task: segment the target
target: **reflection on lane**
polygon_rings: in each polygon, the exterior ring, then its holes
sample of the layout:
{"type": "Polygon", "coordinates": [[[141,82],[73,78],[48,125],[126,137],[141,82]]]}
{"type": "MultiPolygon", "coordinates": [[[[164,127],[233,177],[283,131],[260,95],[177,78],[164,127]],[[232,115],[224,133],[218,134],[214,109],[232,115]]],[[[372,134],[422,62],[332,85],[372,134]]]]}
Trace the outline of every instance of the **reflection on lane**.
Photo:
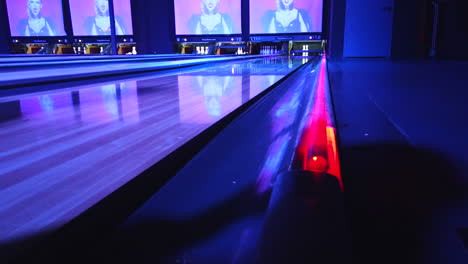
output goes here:
{"type": "Polygon", "coordinates": [[[82,119],[83,122],[95,122],[116,121],[116,120],[128,122],[129,121],[137,122],[139,120],[138,101],[136,83],[136,81],[130,81],[114,84],[107,84],[102,86],[98,89],[85,89],[79,91],[80,106],[82,119]]]}
{"type": "Polygon", "coordinates": [[[180,113],[180,121],[183,123],[190,123],[209,124],[214,122],[233,111],[241,105],[242,97],[242,76],[215,76],[217,75],[208,76],[194,75],[196,76],[182,75],[178,77],[180,113]]]}
{"type": "Polygon", "coordinates": [[[271,86],[282,78],[283,78],[283,75],[262,75],[256,76],[252,75],[251,77],[250,75],[250,98],[252,98],[256,96],[265,90],[265,87],[269,87],[271,86]]]}
{"type": "Polygon", "coordinates": [[[72,98],[71,93],[67,92],[68,93],[59,93],[47,95],[43,95],[35,97],[25,98],[20,101],[21,109],[21,113],[25,116],[31,118],[45,118],[49,115],[54,113],[58,108],[69,108],[72,104],[72,98]]]}
{"type": "Polygon", "coordinates": [[[18,96],[10,100],[0,99],[0,218],[0,242],[43,231],[64,224],[127,182],[251,98],[257,95],[300,65],[303,61],[278,58],[267,58],[227,64],[219,64],[173,71],[156,76],[143,77],[122,81],[71,87],[63,91],[43,92],[39,94],[18,96]]]}
{"type": "Polygon", "coordinates": [[[300,120],[303,110],[301,107],[301,99],[307,98],[307,90],[298,85],[293,88],[289,89],[279,102],[274,105],[268,116],[271,121],[270,136],[273,143],[271,144],[265,157],[265,161],[257,180],[257,192],[262,193],[270,189],[275,176],[287,168],[279,167],[285,164],[284,157],[287,157],[286,151],[291,148],[294,143],[291,139],[295,136],[295,129],[294,124],[300,120]]]}

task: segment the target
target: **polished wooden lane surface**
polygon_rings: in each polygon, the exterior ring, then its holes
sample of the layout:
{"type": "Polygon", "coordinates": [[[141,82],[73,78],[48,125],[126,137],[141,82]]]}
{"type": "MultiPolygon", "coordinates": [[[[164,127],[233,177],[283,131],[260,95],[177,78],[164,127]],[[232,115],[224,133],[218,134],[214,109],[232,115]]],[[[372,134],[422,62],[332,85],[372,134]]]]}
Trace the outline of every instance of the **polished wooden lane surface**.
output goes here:
{"type": "Polygon", "coordinates": [[[207,56],[187,57],[187,59],[180,59],[184,57],[175,56],[177,59],[160,60],[152,57],[140,59],[136,58],[132,60],[125,60],[121,59],[117,61],[111,59],[112,62],[95,63],[95,64],[84,61],[79,62],[73,61],[60,63],[59,65],[33,68],[12,68],[12,70],[8,67],[0,69],[0,87],[7,86],[31,85],[40,82],[63,81],[73,78],[86,78],[97,77],[105,75],[109,75],[126,74],[138,72],[160,70],[185,66],[192,66],[215,62],[232,61],[238,60],[246,56],[207,56]]]}
{"type": "Polygon", "coordinates": [[[64,61],[81,61],[86,60],[90,61],[103,60],[113,59],[114,60],[129,60],[147,58],[154,58],[177,57],[189,57],[194,55],[190,54],[165,54],[143,55],[134,55],[130,56],[122,55],[35,55],[37,54],[31,55],[22,54],[20,55],[0,55],[0,63],[1,65],[9,63],[17,63],[21,64],[29,62],[41,63],[41,62],[64,61]]]}
{"type": "MultiPolygon", "coordinates": [[[[100,63],[107,64],[127,62],[151,62],[167,60],[174,60],[195,59],[208,56],[204,56],[192,54],[169,54],[165,55],[134,55],[130,56],[114,55],[103,56],[99,55],[84,55],[66,56],[62,57],[58,56],[52,57],[34,57],[30,58],[24,57],[17,57],[10,59],[4,59],[0,58],[0,72],[15,72],[24,68],[36,70],[40,68],[51,67],[57,67],[61,68],[64,67],[83,66],[89,64],[93,66],[100,63]]],[[[228,58],[233,56],[224,56],[228,58]]]]}
{"type": "Polygon", "coordinates": [[[258,59],[200,67],[181,71],[177,74],[157,76],[77,87],[35,95],[26,95],[0,100],[1,120],[0,125],[0,242],[58,227],[69,221],[195,136],[221,118],[244,103],[300,65],[303,61],[289,61],[283,58],[270,59],[258,59]]]}

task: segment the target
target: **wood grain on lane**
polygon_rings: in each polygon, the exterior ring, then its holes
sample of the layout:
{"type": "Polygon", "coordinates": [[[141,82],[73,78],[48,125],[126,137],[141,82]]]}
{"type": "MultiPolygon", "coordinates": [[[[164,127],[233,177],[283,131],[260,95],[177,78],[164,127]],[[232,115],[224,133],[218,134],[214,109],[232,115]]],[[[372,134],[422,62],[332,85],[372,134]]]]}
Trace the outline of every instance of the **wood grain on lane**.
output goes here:
{"type": "Polygon", "coordinates": [[[177,74],[147,79],[117,82],[113,84],[97,84],[93,87],[77,87],[72,91],[56,91],[45,94],[19,97],[21,112],[17,118],[0,123],[0,242],[58,227],[69,221],[175,150],[221,118],[242,104],[242,94],[254,96],[300,64],[292,68],[280,61],[275,66],[263,64],[261,60],[254,65],[248,65],[263,75],[255,76],[244,75],[231,78],[231,65],[212,65],[195,72],[188,70],[189,74],[177,74]],[[250,93],[251,78],[255,80],[255,92],[250,93]],[[73,92],[76,99],[71,100],[73,92]]]}

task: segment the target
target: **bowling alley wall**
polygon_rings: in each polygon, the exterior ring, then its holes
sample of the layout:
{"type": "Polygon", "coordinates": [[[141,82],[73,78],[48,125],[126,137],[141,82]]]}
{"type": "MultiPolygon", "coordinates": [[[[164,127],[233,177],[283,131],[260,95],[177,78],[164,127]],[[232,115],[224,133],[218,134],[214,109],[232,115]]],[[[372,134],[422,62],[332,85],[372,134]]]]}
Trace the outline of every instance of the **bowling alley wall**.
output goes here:
{"type": "MultiPolygon", "coordinates": [[[[432,0],[394,0],[394,18],[392,48],[392,57],[400,58],[423,57],[427,56],[430,42],[432,23],[432,0]]],[[[173,0],[160,0],[156,1],[144,0],[132,0],[132,4],[135,36],[137,40],[145,53],[162,52],[173,52],[175,33],[174,5],[173,0]]],[[[468,8],[468,0],[441,0],[442,5],[439,42],[441,56],[447,58],[468,58],[468,50],[465,45],[468,41],[468,17],[465,13],[468,8]]],[[[343,51],[346,5],[348,0],[324,0],[324,7],[323,32],[324,38],[329,40],[329,53],[341,58],[343,51]]],[[[249,0],[241,0],[242,12],[242,34],[246,40],[249,35],[249,0]]]]}
{"type": "MultiPolygon", "coordinates": [[[[140,0],[132,0],[132,4],[134,31],[134,35],[139,47],[140,53],[172,53],[174,50],[174,41],[176,37],[176,27],[175,20],[174,0],[160,0],[156,1],[140,0]]],[[[240,3],[242,16],[240,24],[240,31],[242,36],[245,40],[249,39],[250,31],[249,18],[250,20],[249,5],[250,0],[240,0],[240,3]]],[[[324,0],[323,8],[324,12],[322,31],[326,39],[328,31],[328,13],[330,0],[324,0]]],[[[199,0],[195,0],[194,2],[199,2],[199,0]]]]}
{"type": "MultiPolygon", "coordinates": [[[[174,0],[131,0],[133,29],[134,37],[137,42],[140,54],[167,53],[173,53],[175,36],[174,0]]],[[[425,56],[430,40],[432,21],[431,0],[395,0],[392,51],[392,56],[401,58],[425,56]]],[[[439,0],[442,4],[439,43],[441,56],[449,58],[468,58],[468,50],[465,45],[468,41],[468,17],[465,13],[468,8],[468,0],[439,0]]],[[[343,52],[345,16],[347,0],[324,0],[324,18],[323,30],[324,38],[329,39],[330,53],[339,58],[343,52]],[[328,16],[330,16],[330,23],[328,23],[328,16]]],[[[5,54],[9,52],[10,32],[6,6],[6,0],[0,0],[0,53],[5,54]]],[[[241,25],[243,38],[248,40],[249,32],[249,0],[241,0],[242,18],[241,25]]],[[[69,12],[64,11],[65,29],[71,35],[71,25],[66,24],[71,20],[69,12]]],[[[62,0],[64,10],[68,7],[68,0],[62,0]]]]}
{"type": "MultiPolygon", "coordinates": [[[[130,3],[132,16],[131,23],[124,21],[126,25],[133,24],[133,34],[123,34],[131,35],[137,43],[139,54],[173,53],[176,31],[175,0],[131,0],[130,3]]],[[[101,36],[110,34],[90,34],[86,28],[86,19],[93,16],[93,0],[42,0],[43,8],[42,12],[50,18],[54,25],[49,31],[57,34],[44,36],[59,36],[73,38],[84,36],[101,36]],[[61,9],[60,2],[64,12],[52,12],[51,9],[61,9]]],[[[1,52],[5,53],[9,50],[10,34],[12,40],[17,37],[36,38],[18,29],[17,25],[27,17],[26,12],[27,0],[0,0],[2,6],[0,20],[1,52]]],[[[225,11],[235,23],[237,29],[231,34],[241,35],[244,40],[249,40],[249,0],[224,0],[224,4],[232,4],[237,8],[229,7],[225,11]],[[233,14],[228,13],[234,9],[238,10],[233,14]]],[[[322,0],[295,0],[299,6],[307,7],[309,2],[318,3],[312,10],[305,10],[312,14],[317,14],[310,17],[316,20],[312,29],[321,31],[322,9],[322,0]]],[[[200,0],[190,1],[193,10],[177,10],[187,13],[193,12],[200,13],[200,0]]],[[[116,21],[120,23],[119,18],[126,18],[117,11],[120,2],[129,0],[114,0],[114,6],[116,21]]],[[[276,0],[261,0],[269,4],[276,8],[276,0]]],[[[179,20],[183,21],[183,17],[178,15],[179,20]]],[[[117,36],[119,30],[116,25],[117,36]]],[[[183,4],[179,9],[185,8],[183,4]]],[[[130,32],[127,28],[126,32],[130,32]]]]}

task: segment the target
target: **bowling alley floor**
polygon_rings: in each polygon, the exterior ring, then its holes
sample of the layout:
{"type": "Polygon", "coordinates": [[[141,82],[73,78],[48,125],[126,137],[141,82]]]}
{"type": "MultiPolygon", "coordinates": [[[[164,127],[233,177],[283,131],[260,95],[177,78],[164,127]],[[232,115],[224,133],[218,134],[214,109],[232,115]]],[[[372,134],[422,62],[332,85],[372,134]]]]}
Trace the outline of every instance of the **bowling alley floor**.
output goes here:
{"type": "Polygon", "coordinates": [[[342,154],[342,162],[346,191],[346,202],[353,238],[353,263],[397,263],[454,264],[468,263],[468,140],[468,61],[394,61],[379,59],[346,59],[341,61],[334,61],[329,64],[329,73],[334,102],[342,154]]]}
{"type": "MultiPolygon", "coordinates": [[[[0,244],[34,237],[61,227],[133,179],[195,138],[213,125],[260,94],[302,65],[304,59],[272,58],[254,58],[233,62],[212,64],[154,73],[139,77],[104,82],[90,81],[85,85],[74,86],[67,83],[60,89],[8,96],[0,98],[0,202],[0,244]]],[[[150,177],[164,179],[169,176],[167,171],[158,171],[150,177]]],[[[118,204],[121,211],[130,202],[127,198],[123,204],[118,204]]]]}
{"type": "MultiPolygon", "coordinates": [[[[255,59],[250,61],[201,66],[171,71],[164,75],[98,83],[91,81],[86,85],[12,96],[0,100],[0,113],[15,115],[0,123],[1,155],[12,159],[1,159],[0,206],[1,239],[42,230],[68,221],[120,186],[155,161],[148,153],[162,152],[161,157],[168,153],[170,145],[179,146],[181,138],[199,133],[279,80],[304,62],[268,59],[255,59]],[[161,122],[168,125],[161,130],[168,132],[171,125],[178,133],[156,140],[161,122]],[[112,154],[107,158],[100,155],[104,150],[112,154]],[[133,149],[137,155],[120,154],[133,149]],[[21,169],[15,159],[24,163],[21,169]],[[207,100],[218,96],[220,101],[207,100]],[[93,157],[83,163],[85,156],[93,157]],[[56,152],[45,153],[46,148],[56,152]]],[[[350,59],[329,62],[329,75],[337,124],[345,192],[346,211],[352,236],[353,264],[383,263],[436,264],[468,263],[468,112],[468,61],[395,61],[376,59],[350,59]]],[[[111,257],[101,247],[103,262],[123,256],[123,262],[156,263],[152,253],[163,248],[174,255],[164,256],[163,263],[255,263],[257,242],[269,197],[258,191],[258,175],[269,171],[278,161],[278,157],[290,151],[287,143],[294,134],[289,117],[297,115],[293,112],[298,91],[285,89],[274,97],[265,98],[273,108],[259,107],[255,110],[247,110],[243,116],[248,122],[232,122],[232,129],[220,133],[221,140],[212,140],[210,148],[205,149],[174,178],[123,224],[124,243],[118,240],[120,252],[111,257]]]]}

